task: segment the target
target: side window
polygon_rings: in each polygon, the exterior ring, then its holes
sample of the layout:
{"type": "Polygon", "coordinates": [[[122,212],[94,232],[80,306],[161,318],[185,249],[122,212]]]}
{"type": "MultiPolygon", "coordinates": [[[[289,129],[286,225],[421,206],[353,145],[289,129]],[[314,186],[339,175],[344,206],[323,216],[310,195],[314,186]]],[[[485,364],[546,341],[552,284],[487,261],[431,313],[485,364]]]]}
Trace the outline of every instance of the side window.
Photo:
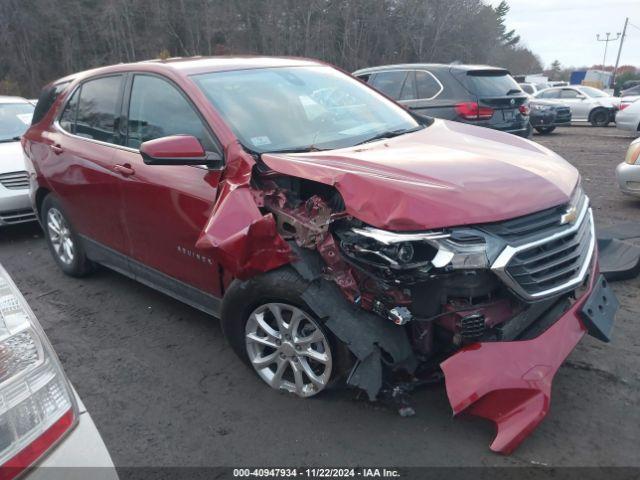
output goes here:
{"type": "Polygon", "coordinates": [[[543,92],[540,96],[541,98],[554,99],[560,98],[559,97],[559,91],[557,90],[548,90],[550,91],[543,92]]]}
{"type": "Polygon", "coordinates": [[[413,100],[417,98],[416,93],[416,81],[415,83],[416,73],[412,71],[408,73],[408,74],[405,80],[400,96],[400,100],[413,100]]]}
{"type": "Polygon", "coordinates": [[[390,97],[394,99],[398,99],[407,74],[407,71],[392,71],[388,72],[377,72],[370,83],[373,87],[390,97]]]}
{"type": "Polygon", "coordinates": [[[418,98],[421,99],[429,99],[434,97],[439,94],[442,88],[440,84],[434,76],[430,72],[424,71],[416,71],[416,82],[418,98]]]}
{"type": "Polygon", "coordinates": [[[525,84],[521,84],[520,86],[525,93],[531,94],[535,93],[533,87],[530,85],[525,84]]]}
{"type": "Polygon", "coordinates": [[[78,100],[80,93],[81,88],[75,89],[75,91],[65,107],[65,108],[60,118],[59,123],[61,127],[68,132],[75,134],[76,132],[76,116],[77,112],[78,100]]]}
{"type": "Polygon", "coordinates": [[[146,75],[136,75],[134,78],[129,106],[127,147],[138,149],[142,142],[167,136],[182,134],[191,135],[199,139],[207,151],[216,151],[217,149],[214,142],[199,116],[184,96],[170,83],[157,77],[146,75]]]}
{"type": "Polygon", "coordinates": [[[48,87],[42,90],[35,108],[31,123],[33,125],[41,121],[53,105],[58,97],[68,86],[70,82],[64,82],[59,84],[48,87]]]}
{"type": "Polygon", "coordinates": [[[562,89],[561,92],[560,98],[565,99],[573,99],[577,98],[579,94],[576,90],[570,89],[562,89]]]}
{"type": "Polygon", "coordinates": [[[76,134],[83,137],[110,143],[116,143],[117,138],[116,131],[116,120],[119,116],[117,112],[121,91],[122,76],[118,75],[90,80],[81,85],[80,96],[76,118],[76,134]]]}

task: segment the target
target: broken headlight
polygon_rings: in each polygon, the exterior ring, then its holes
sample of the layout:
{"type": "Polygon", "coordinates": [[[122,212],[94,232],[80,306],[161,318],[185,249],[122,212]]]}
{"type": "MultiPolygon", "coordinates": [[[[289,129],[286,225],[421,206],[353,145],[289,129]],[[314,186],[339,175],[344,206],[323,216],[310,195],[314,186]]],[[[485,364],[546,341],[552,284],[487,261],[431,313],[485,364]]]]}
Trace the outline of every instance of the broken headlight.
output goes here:
{"type": "Polygon", "coordinates": [[[501,248],[500,241],[480,230],[468,228],[453,229],[449,231],[397,233],[370,227],[354,227],[338,233],[343,251],[353,259],[372,266],[396,269],[429,269],[434,268],[457,269],[478,269],[489,268],[491,262],[501,248]]]}

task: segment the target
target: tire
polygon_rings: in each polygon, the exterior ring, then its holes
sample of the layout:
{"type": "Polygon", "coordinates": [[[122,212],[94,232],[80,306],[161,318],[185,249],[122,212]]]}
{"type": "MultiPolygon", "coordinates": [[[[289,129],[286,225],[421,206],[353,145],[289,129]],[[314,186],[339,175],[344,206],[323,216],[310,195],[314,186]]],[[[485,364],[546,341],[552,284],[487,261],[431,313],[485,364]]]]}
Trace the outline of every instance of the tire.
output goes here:
{"type": "Polygon", "coordinates": [[[53,194],[48,194],[43,201],[41,211],[41,221],[49,249],[55,261],[65,274],[75,277],[83,277],[90,273],[94,270],[95,266],[87,257],[79,237],[71,225],[58,199],[53,194]]]}
{"type": "Polygon", "coordinates": [[[353,358],[346,346],[335,337],[311,311],[301,298],[307,283],[290,267],[285,267],[252,278],[246,281],[235,280],[226,292],[222,303],[221,322],[223,332],[228,342],[238,357],[253,369],[266,384],[275,389],[284,390],[304,398],[311,397],[336,384],[353,363],[353,358]],[[294,316],[301,319],[297,325],[290,330],[279,328],[278,325],[294,325],[294,316]],[[298,383],[296,375],[296,366],[301,372],[302,384],[298,383]],[[277,322],[276,314],[278,310],[284,322],[277,322]],[[313,343],[301,342],[309,338],[319,339],[313,343]],[[262,327],[263,322],[271,328],[272,334],[262,327]],[[315,377],[316,382],[308,374],[310,368],[315,377]]]}
{"type": "Polygon", "coordinates": [[[607,110],[602,108],[598,108],[593,111],[590,115],[589,120],[592,126],[599,127],[606,127],[610,122],[610,115],[607,110]]]}
{"type": "Polygon", "coordinates": [[[550,126],[552,127],[536,127],[536,131],[540,134],[549,134],[554,131],[556,127],[554,126],[550,126]]]}

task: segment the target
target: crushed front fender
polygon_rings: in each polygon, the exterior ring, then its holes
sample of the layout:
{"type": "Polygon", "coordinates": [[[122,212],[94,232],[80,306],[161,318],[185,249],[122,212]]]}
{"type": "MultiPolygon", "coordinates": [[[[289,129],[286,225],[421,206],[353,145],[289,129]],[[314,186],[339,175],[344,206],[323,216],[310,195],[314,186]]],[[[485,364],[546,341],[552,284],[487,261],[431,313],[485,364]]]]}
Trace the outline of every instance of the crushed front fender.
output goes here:
{"type": "Polygon", "coordinates": [[[464,412],[492,420],[497,428],[497,434],[490,447],[492,451],[509,454],[536,428],[546,415],[550,405],[551,385],[555,374],[568,355],[588,331],[581,317],[582,308],[594,292],[594,285],[598,277],[596,268],[586,292],[572,305],[545,331],[537,337],[527,340],[504,342],[482,342],[467,346],[440,364],[444,373],[447,393],[454,415],[464,412]]]}

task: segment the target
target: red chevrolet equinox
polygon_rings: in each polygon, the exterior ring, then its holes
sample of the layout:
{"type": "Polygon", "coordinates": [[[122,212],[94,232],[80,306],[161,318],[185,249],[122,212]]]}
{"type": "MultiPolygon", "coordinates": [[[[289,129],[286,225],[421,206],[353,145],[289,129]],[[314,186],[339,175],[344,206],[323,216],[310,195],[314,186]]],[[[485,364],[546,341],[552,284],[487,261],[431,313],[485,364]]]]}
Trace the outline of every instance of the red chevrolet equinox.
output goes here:
{"type": "Polygon", "coordinates": [[[454,415],[464,411],[493,420],[498,427],[492,450],[508,453],[546,416],[554,373],[586,332],[608,342],[618,302],[598,270],[592,211],[575,168],[549,150],[531,141],[485,128],[418,116],[356,79],[322,62],[301,59],[220,57],[151,61],[96,69],[67,77],[45,87],[22,143],[30,173],[33,201],[55,261],[66,274],[81,277],[102,264],[221,319],[223,330],[232,348],[268,386],[308,398],[339,382],[365,390],[370,398],[390,401],[409,414],[408,393],[417,387],[443,378],[454,415]]]}

